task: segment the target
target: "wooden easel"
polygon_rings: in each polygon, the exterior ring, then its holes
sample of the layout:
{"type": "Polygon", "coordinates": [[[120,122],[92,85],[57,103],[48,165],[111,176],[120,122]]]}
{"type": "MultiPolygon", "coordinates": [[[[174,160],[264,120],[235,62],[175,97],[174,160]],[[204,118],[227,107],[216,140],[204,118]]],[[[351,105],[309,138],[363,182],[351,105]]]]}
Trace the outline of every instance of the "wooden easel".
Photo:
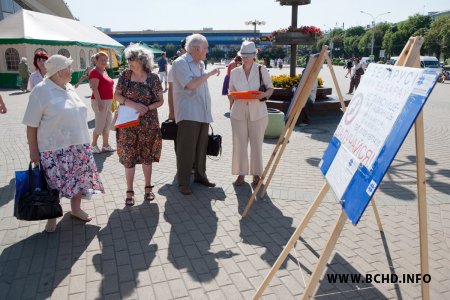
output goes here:
{"type": "MultiPolygon", "coordinates": [[[[423,111],[418,114],[415,124],[416,157],[419,220],[420,244],[421,274],[429,274],[428,257],[427,218],[426,196],[425,187],[425,162],[424,139],[423,111]]],[[[253,297],[253,299],[259,299],[275,274],[278,270],[297,241],[327,193],[330,187],[328,183],[325,183],[322,188],[317,197],[308,210],[305,216],[291,237],[268,274],[253,297]]],[[[345,224],[346,218],[345,212],[341,209],[338,219],[327,241],[326,245],[321,254],[315,269],[305,290],[302,299],[307,299],[312,298],[317,285],[342,230],[345,224]]],[[[396,65],[399,66],[420,67],[420,49],[423,43],[423,37],[415,37],[410,39],[400,55],[396,65]]],[[[429,285],[423,281],[421,282],[422,299],[429,300],[429,285]]]]}
{"type": "MultiPolygon", "coordinates": [[[[260,198],[264,196],[277,167],[282,155],[300,115],[302,109],[305,105],[314,83],[323,65],[324,61],[326,61],[332,76],[334,85],[337,92],[342,111],[345,112],[346,108],[345,104],[333,67],[331,60],[328,54],[328,46],[323,46],[320,53],[317,57],[312,56],[310,66],[309,64],[298,88],[301,93],[296,93],[293,100],[294,104],[289,112],[288,119],[284,128],[269,160],[264,170],[260,180],[246,206],[242,214],[242,218],[245,218],[259,191],[263,184],[264,184],[264,188],[260,194],[260,198]],[[264,180],[270,169],[269,177],[265,183],[264,180]],[[275,163],[272,168],[275,157],[276,157],[275,163]]],[[[383,231],[381,220],[374,200],[372,200],[371,203],[379,230],[383,231]]]]}

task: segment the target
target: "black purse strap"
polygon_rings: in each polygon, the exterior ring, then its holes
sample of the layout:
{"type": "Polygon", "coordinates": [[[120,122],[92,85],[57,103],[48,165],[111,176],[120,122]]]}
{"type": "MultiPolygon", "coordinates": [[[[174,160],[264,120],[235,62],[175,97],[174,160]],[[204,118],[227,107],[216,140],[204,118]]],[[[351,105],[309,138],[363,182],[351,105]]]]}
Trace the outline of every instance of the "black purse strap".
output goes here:
{"type": "Polygon", "coordinates": [[[258,66],[259,74],[260,88],[263,84],[262,75],[261,70],[261,65],[258,66]]]}

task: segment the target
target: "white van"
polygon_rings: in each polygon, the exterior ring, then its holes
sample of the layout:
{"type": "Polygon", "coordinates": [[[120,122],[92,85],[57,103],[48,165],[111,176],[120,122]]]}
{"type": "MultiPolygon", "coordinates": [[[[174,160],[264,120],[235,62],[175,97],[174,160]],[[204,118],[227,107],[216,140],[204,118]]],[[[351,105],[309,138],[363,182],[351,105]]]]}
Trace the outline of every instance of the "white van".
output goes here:
{"type": "Polygon", "coordinates": [[[441,67],[437,58],[432,56],[420,56],[420,63],[422,68],[426,68],[441,69],[441,67]]]}
{"type": "MultiPolygon", "coordinates": [[[[437,58],[432,56],[420,56],[420,66],[423,68],[428,68],[439,69],[436,71],[442,71],[442,69],[437,58]]],[[[389,59],[389,64],[394,65],[398,59],[398,57],[391,57],[390,61],[389,59]]]]}

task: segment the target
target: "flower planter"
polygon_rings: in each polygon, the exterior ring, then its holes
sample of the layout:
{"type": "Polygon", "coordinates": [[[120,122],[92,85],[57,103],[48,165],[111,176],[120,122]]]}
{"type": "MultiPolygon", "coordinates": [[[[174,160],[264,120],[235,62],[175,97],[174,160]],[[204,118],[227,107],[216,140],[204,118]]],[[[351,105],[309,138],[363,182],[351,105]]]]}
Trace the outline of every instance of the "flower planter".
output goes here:
{"type": "Polygon", "coordinates": [[[301,32],[286,32],[284,33],[277,33],[274,37],[274,44],[279,45],[293,45],[291,44],[300,45],[314,45],[316,41],[316,39],[315,35],[307,34],[305,34],[301,32]]]}

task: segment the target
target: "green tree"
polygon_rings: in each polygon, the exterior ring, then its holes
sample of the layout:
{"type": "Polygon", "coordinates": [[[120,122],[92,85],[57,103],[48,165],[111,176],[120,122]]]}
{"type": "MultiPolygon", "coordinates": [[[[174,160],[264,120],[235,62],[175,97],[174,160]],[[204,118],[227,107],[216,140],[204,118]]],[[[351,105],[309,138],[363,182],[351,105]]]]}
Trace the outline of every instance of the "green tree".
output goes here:
{"type": "Polygon", "coordinates": [[[225,51],[221,49],[218,47],[214,47],[209,51],[209,55],[211,59],[215,62],[220,61],[225,55],[225,51]]]}
{"type": "Polygon", "coordinates": [[[450,56],[450,16],[443,16],[438,18],[432,22],[430,28],[423,38],[425,38],[423,47],[426,52],[430,54],[435,54],[439,59],[442,53],[444,60],[450,56]]]}
{"type": "Polygon", "coordinates": [[[167,52],[166,53],[166,57],[171,58],[175,56],[176,56],[177,47],[173,44],[169,43],[171,44],[166,44],[163,51],[167,52]]]}
{"type": "Polygon", "coordinates": [[[230,59],[234,59],[232,58],[236,57],[238,50],[239,49],[234,48],[230,48],[227,52],[227,58],[230,59]]]}

